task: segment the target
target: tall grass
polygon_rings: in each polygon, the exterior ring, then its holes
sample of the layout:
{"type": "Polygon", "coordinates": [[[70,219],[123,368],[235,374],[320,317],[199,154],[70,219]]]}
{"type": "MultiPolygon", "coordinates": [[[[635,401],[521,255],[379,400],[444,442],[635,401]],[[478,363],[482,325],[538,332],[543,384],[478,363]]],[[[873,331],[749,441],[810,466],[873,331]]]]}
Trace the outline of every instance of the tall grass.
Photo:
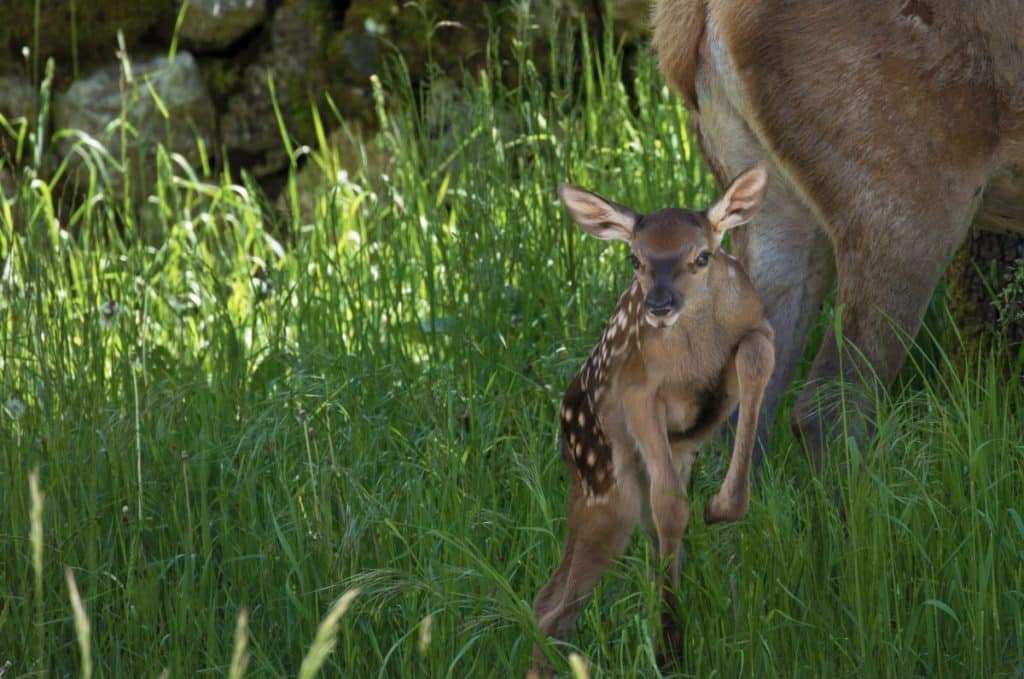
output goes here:
{"type": "MultiPolygon", "coordinates": [[[[13,673],[100,676],[293,675],[317,670],[340,676],[522,676],[536,636],[530,601],[557,562],[564,531],[564,480],[555,442],[556,403],[631,273],[620,251],[578,237],[555,203],[554,186],[567,178],[642,210],[670,204],[704,205],[713,191],[685,127],[685,114],[643,55],[628,95],[612,45],[552,38],[554,75],[544,84],[530,62],[511,88],[480,72],[455,90],[414,91],[398,71],[380,91],[385,173],[351,172],[325,143],[305,156],[329,176],[329,189],[311,198],[292,188],[286,218],[276,217],[244,175],[199,176],[177,157],[160,152],[145,219],[107,191],[104,156],[83,139],[79,154],[94,162],[86,199],[68,213],[60,182],[22,174],[0,208],[0,665],[13,673]]],[[[1024,434],[1021,384],[1005,382],[991,360],[961,373],[921,363],[917,382],[883,402],[876,440],[838,450],[821,482],[781,426],[746,521],[712,529],[695,520],[684,542],[684,675],[950,676],[1024,675],[1024,434]]],[[[639,537],[601,584],[571,647],[594,676],[657,676],[651,647],[652,555],[639,537]]],[[[694,482],[695,517],[723,474],[722,457],[703,456],[694,482]]],[[[27,127],[8,120],[3,128],[15,141],[27,127]]]]}

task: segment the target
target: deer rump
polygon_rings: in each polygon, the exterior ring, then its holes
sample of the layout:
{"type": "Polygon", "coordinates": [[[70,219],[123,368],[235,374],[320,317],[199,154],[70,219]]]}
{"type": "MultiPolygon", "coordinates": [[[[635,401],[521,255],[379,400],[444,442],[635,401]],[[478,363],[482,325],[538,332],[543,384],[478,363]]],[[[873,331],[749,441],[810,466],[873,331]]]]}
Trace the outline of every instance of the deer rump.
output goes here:
{"type": "Polygon", "coordinates": [[[654,21],[654,45],[665,77],[685,99],[703,154],[720,184],[744,167],[760,161],[769,168],[769,192],[755,225],[736,234],[735,249],[763,300],[776,334],[776,370],[765,401],[769,421],[802,353],[813,317],[834,281],[838,280],[837,304],[844,307],[843,334],[856,351],[844,360],[832,332],[827,336],[793,412],[793,426],[815,454],[826,440],[822,423],[830,420],[822,394],[839,383],[866,383],[865,372],[889,383],[905,358],[906,341],[916,333],[934,287],[972,223],[980,228],[1024,233],[1024,1],[868,0],[823,3],[816,0],[763,0],[754,4],[732,0],[658,0],[654,21]]]}

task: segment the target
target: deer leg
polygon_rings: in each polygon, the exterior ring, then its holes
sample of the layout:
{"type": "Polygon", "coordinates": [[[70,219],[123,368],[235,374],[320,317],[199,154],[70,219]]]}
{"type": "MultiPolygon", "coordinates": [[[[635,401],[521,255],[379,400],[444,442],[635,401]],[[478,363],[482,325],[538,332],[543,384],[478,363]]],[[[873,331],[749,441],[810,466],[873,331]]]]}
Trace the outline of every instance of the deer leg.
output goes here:
{"type": "Polygon", "coordinates": [[[660,664],[665,665],[668,659],[678,653],[682,646],[681,622],[678,618],[678,587],[681,556],[681,541],[689,521],[689,507],[686,484],[683,475],[688,479],[693,460],[691,454],[684,456],[682,469],[677,469],[668,459],[655,465],[647,464],[650,474],[649,497],[649,510],[653,525],[653,535],[659,560],[656,581],[661,594],[661,610],[662,642],[659,650],[660,664]]]}
{"type": "MultiPolygon", "coordinates": [[[[562,561],[536,598],[534,608],[536,619],[543,635],[566,641],[572,634],[576,620],[601,576],[624,549],[631,532],[639,518],[639,503],[637,494],[630,479],[623,478],[602,498],[595,500],[584,496],[580,479],[571,470],[572,484],[568,522],[568,537],[562,561]]],[[[541,646],[534,646],[534,668],[543,672],[547,666],[541,646]]]]}
{"type": "MultiPolygon", "coordinates": [[[[693,467],[699,451],[691,441],[671,442],[673,465],[679,478],[682,487],[688,490],[693,467]]],[[[654,553],[660,554],[660,545],[658,534],[657,525],[654,518],[652,506],[648,498],[647,502],[642,503],[641,525],[651,541],[654,553]]]]}
{"type": "Polygon", "coordinates": [[[735,521],[745,516],[749,506],[751,461],[758,424],[758,418],[765,390],[773,371],[774,353],[771,329],[767,327],[751,333],[741,341],[736,351],[734,362],[740,393],[738,424],[730,464],[719,491],[710,500],[705,510],[704,518],[706,523],[735,521]]]}
{"type": "Polygon", "coordinates": [[[650,505],[658,547],[659,565],[657,580],[661,595],[662,644],[659,654],[664,665],[666,658],[676,655],[682,646],[681,626],[677,611],[679,574],[681,553],[681,541],[689,520],[689,506],[686,488],[676,470],[670,465],[652,469],[650,483],[650,505]]]}
{"type": "Polygon", "coordinates": [[[736,253],[762,300],[768,320],[774,330],[775,366],[758,415],[756,445],[753,451],[753,463],[759,467],[763,462],[771,426],[786,389],[801,360],[811,328],[834,278],[834,260],[828,237],[810,211],[803,206],[778,172],[771,172],[765,205],[752,224],[737,230],[734,240],[736,253]]]}
{"type": "MultiPolygon", "coordinates": [[[[820,470],[822,452],[828,443],[844,433],[862,438],[868,434],[875,401],[874,390],[890,383],[903,363],[910,344],[916,334],[935,287],[958,244],[964,239],[973,207],[972,193],[979,184],[950,182],[936,187],[922,186],[918,194],[924,199],[936,196],[962,196],[961,209],[942,215],[925,205],[912,205],[895,215],[887,215],[884,242],[871,247],[860,242],[840,243],[838,264],[839,280],[835,312],[841,323],[842,336],[836,337],[835,327],[830,328],[790,417],[794,432],[801,437],[816,467],[820,470]]],[[[844,232],[865,233],[863,224],[845,226],[844,232]]]]}
{"type": "Polygon", "coordinates": [[[677,591],[681,540],[689,521],[689,506],[686,487],[674,463],[666,428],[664,407],[657,401],[656,394],[645,389],[623,393],[622,400],[628,425],[638,445],[639,453],[647,473],[647,497],[650,515],[657,540],[659,563],[658,586],[661,591],[662,643],[661,656],[672,655],[681,647],[680,627],[676,612],[677,591]]]}
{"type": "Polygon", "coordinates": [[[801,360],[811,327],[835,278],[835,268],[831,242],[820,218],[807,205],[786,174],[752,131],[737,108],[722,80],[714,76],[713,69],[706,69],[697,80],[701,110],[697,129],[702,150],[720,185],[724,186],[728,178],[757,163],[763,163],[768,171],[768,187],[762,208],[751,223],[734,231],[732,247],[763,302],[768,319],[775,332],[775,370],[765,394],[758,425],[757,444],[753,452],[754,465],[760,466],[763,462],[772,424],[787,387],[801,360]]]}

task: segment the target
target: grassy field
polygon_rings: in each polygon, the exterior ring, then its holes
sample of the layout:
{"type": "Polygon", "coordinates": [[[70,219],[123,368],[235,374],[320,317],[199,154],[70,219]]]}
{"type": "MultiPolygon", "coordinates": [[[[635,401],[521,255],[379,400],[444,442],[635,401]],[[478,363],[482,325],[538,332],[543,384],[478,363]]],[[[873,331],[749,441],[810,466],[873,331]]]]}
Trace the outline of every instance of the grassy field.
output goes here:
{"type": "MultiPolygon", "coordinates": [[[[145,222],[106,191],[100,174],[77,211],[62,211],[60,184],[22,173],[0,211],[0,676],[311,676],[320,662],[327,677],[506,677],[524,674],[535,637],[531,600],[560,558],[567,486],[556,445],[557,402],[631,274],[624,251],[580,237],[556,203],[554,187],[566,178],[638,208],[706,204],[714,190],[685,131],[685,113],[642,54],[627,92],[613,50],[554,53],[555,83],[542,85],[529,65],[512,88],[475,76],[456,97],[415,95],[395,76],[382,111],[386,173],[346,172],[328,147],[293,150],[332,178],[328,191],[300,199],[293,184],[290,217],[279,217],[239,175],[204,176],[161,154],[145,222]]],[[[882,406],[875,441],[834,450],[824,478],[816,478],[785,427],[780,425],[745,522],[711,529],[695,519],[683,543],[684,676],[1024,676],[1024,387],[990,359],[956,371],[933,349],[920,352],[882,406]]],[[[658,676],[652,647],[653,555],[638,535],[584,610],[573,646],[598,677],[658,676]]],[[[713,452],[698,463],[692,493],[695,518],[725,472],[725,456],[713,452]]],[[[31,128],[8,123],[9,146],[31,128]]]]}

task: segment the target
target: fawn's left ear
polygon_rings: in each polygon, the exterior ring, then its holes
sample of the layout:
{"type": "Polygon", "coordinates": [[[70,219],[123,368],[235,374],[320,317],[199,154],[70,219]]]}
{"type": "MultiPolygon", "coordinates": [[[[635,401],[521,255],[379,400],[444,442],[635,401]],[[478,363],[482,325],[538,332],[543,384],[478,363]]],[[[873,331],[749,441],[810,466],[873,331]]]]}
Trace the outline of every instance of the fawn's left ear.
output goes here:
{"type": "Polygon", "coordinates": [[[715,237],[717,246],[725,232],[750,221],[762,205],[767,183],[767,172],[763,165],[756,165],[737,176],[728,187],[722,196],[706,213],[715,237]]]}
{"type": "Polygon", "coordinates": [[[620,240],[628,242],[632,239],[634,227],[640,221],[640,215],[632,210],[616,203],[606,200],[595,194],[563,182],[558,188],[558,195],[571,217],[586,233],[603,240],[620,240]]]}

